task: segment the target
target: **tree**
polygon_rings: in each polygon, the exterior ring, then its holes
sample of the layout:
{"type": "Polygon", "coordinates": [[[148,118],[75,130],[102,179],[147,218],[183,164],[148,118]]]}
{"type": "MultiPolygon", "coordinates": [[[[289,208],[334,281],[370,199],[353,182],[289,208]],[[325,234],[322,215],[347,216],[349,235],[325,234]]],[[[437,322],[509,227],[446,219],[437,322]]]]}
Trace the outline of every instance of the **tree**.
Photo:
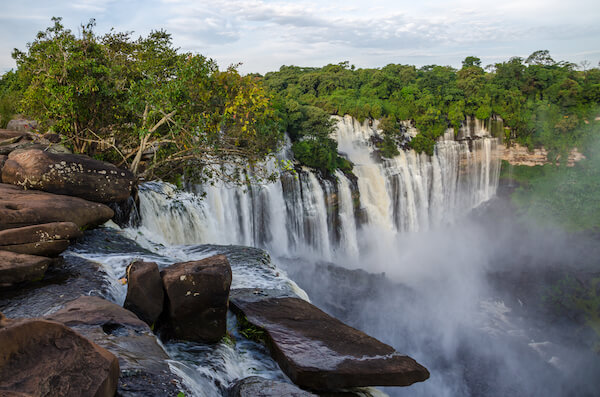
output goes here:
{"type": "Polygon", "coordinates": [[[550,66],[555,64],[555,62],[551,56],[548,50],[539,50],[532,53],[525,61],[526,64],[531,65],[550,66]]]}
{"type": "Polygon", "coordinates": [[[19,77],[26,87],[21,107],[29,116],[38,119],[47,127],[64,135],[75,152],[99,156],[130,168],[133,172],[146,177],[159,176],[172,177],[174,173],[186,173],[190,178],[201,179],[216,177],[240,183],[250,177],[261,178],[270,176],[260,162],[276,151],[281,141],[282,133],[270,99],[257,78],[250,76],[241,76],[234,66],[220,72],[215,62],[198,54],[180,53],[173,47],[170,35],[163,31],[156,31],[132,41],[130,33],[111,32],[100,38],[93,33],[94,20],[82,27],[81,37],[77,37],[62,26],[60,18],[53,18],[54,25],[37,35],[36,40],[29,44],[26,52],[15,50],[19,77]],[[141,169],[141,159],[150,154],[153,159],[141,169]]]}

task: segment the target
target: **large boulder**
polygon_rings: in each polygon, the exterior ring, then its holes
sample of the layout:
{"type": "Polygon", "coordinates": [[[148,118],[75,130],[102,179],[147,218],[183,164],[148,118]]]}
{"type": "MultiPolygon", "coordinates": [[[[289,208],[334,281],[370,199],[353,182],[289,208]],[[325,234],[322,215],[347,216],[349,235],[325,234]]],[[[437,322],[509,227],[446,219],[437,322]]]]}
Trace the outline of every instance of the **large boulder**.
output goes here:
{"type": "Polygon", "coordinates": [[[164,297],[163,285],[157,263],[149,262],[135,261],[127,267],[127,295],[124,304],[124,308],[134,313],[141,319],[152,327],[163,311],[164,297]]]}
{"type": "Polygon", "coordinates": [[[0,184],[0,230],[56,222],[71,222],[82,228],[92,227],[103,223],[112,218],[114,212],[107,206],[103,204],[90,202],[79,198],[36,191],[26,190],[14,185],[0,184]]]}
{"type": "Polygon", "coordinates": [[[81,155],[59,154],[36,149],[11,152],[2,170],[2,180],[6,183],[22,186],[27,189],[33,189],[83,198],[91,201],[103,203],[126,201],[131,193],[135,180],[134,175],[127,170],[120,169],[113,165],[81,155]]]}
{"type": "Polygon", "coordinates": [[[10,286],[17,283],[36,281],[42,279],[52,259],[31,255],[21,254],[0,250],[0,287],[5,286],[10,286]]]}
{"type": "Polygon", "coordinates": [[[410,357],[399,354],[395,349],[360,331],[353,328],[330,316],[304,300],[295,297],[271,295],[269,291],[243,290],[232,290],[230,302],[233,310],[246,317],[247,321],[264,331],[272,355],[292,381],[301,387],[313,390],[333,390],[353,387],[372,386],[406,386],[429,379],[429,371],[410,357]]]}
{"type": "Polygon", "coordinates": [[[121,377],[119,381],[119,396],[135,395],[154,396],[176,396],[181,387],[181,380],[171,372],[167,363],[169,357],[159,345],[155,336],[147,325],[134,314],[116,304],[95,296],[82,296],[64,305],[62,309],[48,316],[48,320],[56,321],[72,328],[85,337],[114,354],[118,358],[121,370],[121,377]]]}
{"type": "Polygon", "coordinates": [[[226,318],[228,307],[228,300],[232,277],[231,267],[225,255],[217,255],[198,261],[186,262],[174,264],[162,271],[161,275],[166,295],[166,305],[162,320],[163,335],[179,339],[202,342],[217,342],[226,334],[226,318]]]}
{"type": "Polygon", "coordinates": [[[257,376],[253,376],[239,380],[228,389],[228,397],[316,397],[316,395],[303,390],[294,385],[284,382],[267,379],[257,376]]]}
{"type": "Polygon", "coordinates": [[[7,129],[10,130],[24,132],[32,131],[38,128],[38,123],[36,120],[32,120],[21,118],[17,118],[19,119],[14,119],[9,121],[7,125],[7,129]]]}
{"type": "Polygon", "coordinates": [[[10,251],[23,254],[46,256],[56,256],[68,248],[70,240],[81,236],[82,232],[76,224],[71,222],[55,222],[45,224],[29,226],[4,230],[0,230],[0,250],[10,251]]]}
{"type": "Polygon", "coordinates": [[[118,360],[114,355],[61,324],[43,320],[7,320],[3,318],[0,324],[0,395],[29,395],[34,396],[113,397],[116,391],[119,374],[118,360]]]}

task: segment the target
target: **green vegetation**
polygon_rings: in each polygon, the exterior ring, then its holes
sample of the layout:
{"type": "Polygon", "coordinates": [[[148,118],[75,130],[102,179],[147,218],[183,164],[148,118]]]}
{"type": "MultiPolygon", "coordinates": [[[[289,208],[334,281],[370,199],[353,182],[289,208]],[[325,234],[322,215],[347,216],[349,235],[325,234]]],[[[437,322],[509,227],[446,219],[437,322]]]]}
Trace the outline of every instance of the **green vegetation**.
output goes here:
{"type": "Polygon", "coordinates": [[[61,18],[53,18],[53,26],[38,34],[25,51],[14,50],[18,68],[0,77],[0,127],[17,112],[38,120],[42,128],[61,133],[74,151],[125,166],[142,176],[174,179],[183,173],[189,179],[221,178],[241,182],[249,169],[257,179],[272,177],[260,165],[262,159],[278,150],[284,130],[289,133],[295,158],[302,164],[330,173],[336,169],[351,170],[352,164],[338,155],[336,142],[331,137],[334,128],[330,115],[351,115],[359,120],[380,119],[383,136],[375,143],[384,157],[393,157],[405,144],[418,151],[433,154],[436,139],[450,127],[457,130],[466,117],[485,119],[495,115],[500,116],[507,127],[505,137],[530,147],[542,145],[548,149],[550,160],[554,161],[574,146],[581,147],[594,128],[600,100],[600,68],[577,70],[573,63],[553,61],[548,51],[536,51],[526,59],[517,57],[483,68],[479,57],[467,56],[459,70],[446,66],[429,65],[422,67],[392,64],[376,69],[358,69],[346,62],[317,68],[282,66],[279,71],[260,75],[241,76],[233,66],[221,72],[214,61],[197,54],[179,52],[172,44],[170,35],[162,30],[134,40],[131,33],[112,31],[100,37],[93,32],[94,22],[81,27],[79,37],[61,25],[61,18]],[[411,120],[420,132],[409,142],[404,141],[400,120],[411,120]],[[151,159],[140,168],[141,158],[151,159]]]}
{"type": "MultiPolygon", "coordinates": [[[[361,121],[384,118],[383,139],[378,145],[383,155],[389,158],[397,153],[400,128],[397,120],[412,120],[420,133],[409,145],[417,151],[432,154],[436,139],[449,127],[458,129],[465,117],[471,116],[484,120],[493,115],[500,115],[508,129],[506,138],[515,140],[529,147],[544,145],[549,150],[552,161],[575,146],[581,146],[593,127],[591,122],[598,115],[597,106],[600,101],[600,68],[578,71],[572,63],[554,61],[547,51],[536,51],[525,60],[518,57],[482,69],[480,58],[470,56],[465,59],[459,71],[451,67],[433,65],[421,67],[391,64],[379,69],[358,69],[346,62],[331,64],[321,68],[307,68],[283,65],[278,72],[266,73],[263,84],[273,93],[286,117],[288,128],[293,130],[305,121],[312,126],[318,107],[326,114],[342,115],[349,114],[361,121]]],[[[294,142],[317,135],[323,140],[332,130],[322,124],[316,129],[303,129],[291,135],[294,142]]],[[[335,154],[335,145],[323,145],[318,156],[321,163],[330,164],[335,154]]]]}
{"type": "Polygon", "coordinates": [[[254,341],[259,343],[266,344],[266,335],[263,329],[256,326],[248,321],[246,317],[242,315],[237,316],[238,327],[240,334],[246,338],[254,341]]]}
{"type": "Polygon", "coordinates": [[[503,164],[503,177],[509,177],[521,185],[512,196],[513,201],[522,213],[545,226],[562,228],[570,231],[587,230],[600,230],[600,172],[600,140],[596,139],[584,146],[586,159],[579,162],[573,167],[550,165],[532,167],[522,166],[513,166],[511,173],[508,164],[503,164]]]}
{"type": "Polygon", "coordinates": [[[550,288],[548,293],[545,297],[546,301],[553,305],[559,314],[563,314],[571,318],[577,319],[581,316],[585,322],[583,325],[591,330],[594,336],[591,348],[595,352],[600,354],[600,277],[594,277],[588,280],[581,280],[569,275],[550,288]]]}
{"type": "Polygon", "coordinates": [[[63,26],[60,18],[53,18],[54,25],[39,33],[25,51],[14,50],[13,56],[17,62],[17,70],[4,75],[0,85],[1,103],[22,97],[18,110],[40,122],[43,127],[62,134],[75,152],[83,153],[121,165],[126,165],[135,173],[148,178],[159,177],[170,179],[185,172],[187,179],[205,180],[216,177],[240,183],[246,170],[252,168],[252,176],[258,178],[272,176],[260,168],[260,161],[277,150],[281,142],[282,134],[275,110],[260,83],[252,76],[241,76],[233,66],[220,72],[215,62],[200,55],[179,52],[172,45],[171,36],[162,30],[134,40],[129,33],[110,32],[102,37],[93,33],[94,21],[82,27],[79,38],[63,26]],[[152,157],[143,170],[139,167],[143,155],[152,157]]]}

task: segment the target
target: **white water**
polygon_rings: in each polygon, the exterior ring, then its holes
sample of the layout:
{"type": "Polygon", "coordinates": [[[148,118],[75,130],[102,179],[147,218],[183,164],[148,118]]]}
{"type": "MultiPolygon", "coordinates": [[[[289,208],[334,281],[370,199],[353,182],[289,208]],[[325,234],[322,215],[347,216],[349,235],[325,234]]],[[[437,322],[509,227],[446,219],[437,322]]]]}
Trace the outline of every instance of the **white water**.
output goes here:
{"type": "Polygon", "coordinates": [[[263,186],[244,188],[222,185],[194,187],[196,193],[206,195],[203,199],[193,193],[177,191],[168,184],[150,183],[140,192],[142,229],[153,232],[157,242],[165,244],[197,244],[201,243],[249,245],[265,248],[275,256],[299,256],[330,260],[333,256],[356,264],[365,249],[365,233],[376,233],[389,240],[402,233],[428,230],[431,226],[450,222],[494,195],[498,181],[500,161],[497,142],[478,121],[470,122],[457,135],[466,140],[456,141],[451,130],[437,142],[434,155],[418,154],[412,150],[402,151],[395,158],[378,160],[370,139],[377,134],[377,123],[360,123],[349,116],[336,117],[338,149],[354,163],[355,182],[338,171],[333,178],[325,179],[310,169],[301,168],[296,175],[284,174],[277,182],[263,186]]]}

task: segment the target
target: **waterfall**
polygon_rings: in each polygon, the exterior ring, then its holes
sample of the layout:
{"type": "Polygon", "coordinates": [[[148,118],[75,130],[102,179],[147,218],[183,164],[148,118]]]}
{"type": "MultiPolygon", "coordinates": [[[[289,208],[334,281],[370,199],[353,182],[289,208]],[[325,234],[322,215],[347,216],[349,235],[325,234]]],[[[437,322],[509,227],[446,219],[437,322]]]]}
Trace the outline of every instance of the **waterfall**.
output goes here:
{"type": "MultiPolygon", "coordinates": [[[[484,122],[469,119],[456,135],[450,128],[437,142],[433,156],[405,149],[392,159],[380,159],[372,139],[378,136],[378,122],[360,122],[349,116],[333,116],[338,125],[332,137],[337,140],[339,151],[355,164],[352,178],[338,170],[333,176],[325,177],[316,171],[303,167],[292,173],[283,173],[276,183],[259,186],[230,186],[223,184],[196,186],[189,192],[176,190],[172,185],[161,183],[146,183],[140,191],[142,227],[161,244],[195,244],[199,243],[248,245],[265,248],[276,256],[305,256],[327,260],[332,258],[356,261],[362,251],[361,244],[365,233],[389,236],[429,229],[433,225],[450,222],[493,196],[497,187],[500,167],[499,143],[485,128],[484,122]]],[[[407,134],[414,135],[414,128],[407,122],[403,122],[407,134]]]]}

